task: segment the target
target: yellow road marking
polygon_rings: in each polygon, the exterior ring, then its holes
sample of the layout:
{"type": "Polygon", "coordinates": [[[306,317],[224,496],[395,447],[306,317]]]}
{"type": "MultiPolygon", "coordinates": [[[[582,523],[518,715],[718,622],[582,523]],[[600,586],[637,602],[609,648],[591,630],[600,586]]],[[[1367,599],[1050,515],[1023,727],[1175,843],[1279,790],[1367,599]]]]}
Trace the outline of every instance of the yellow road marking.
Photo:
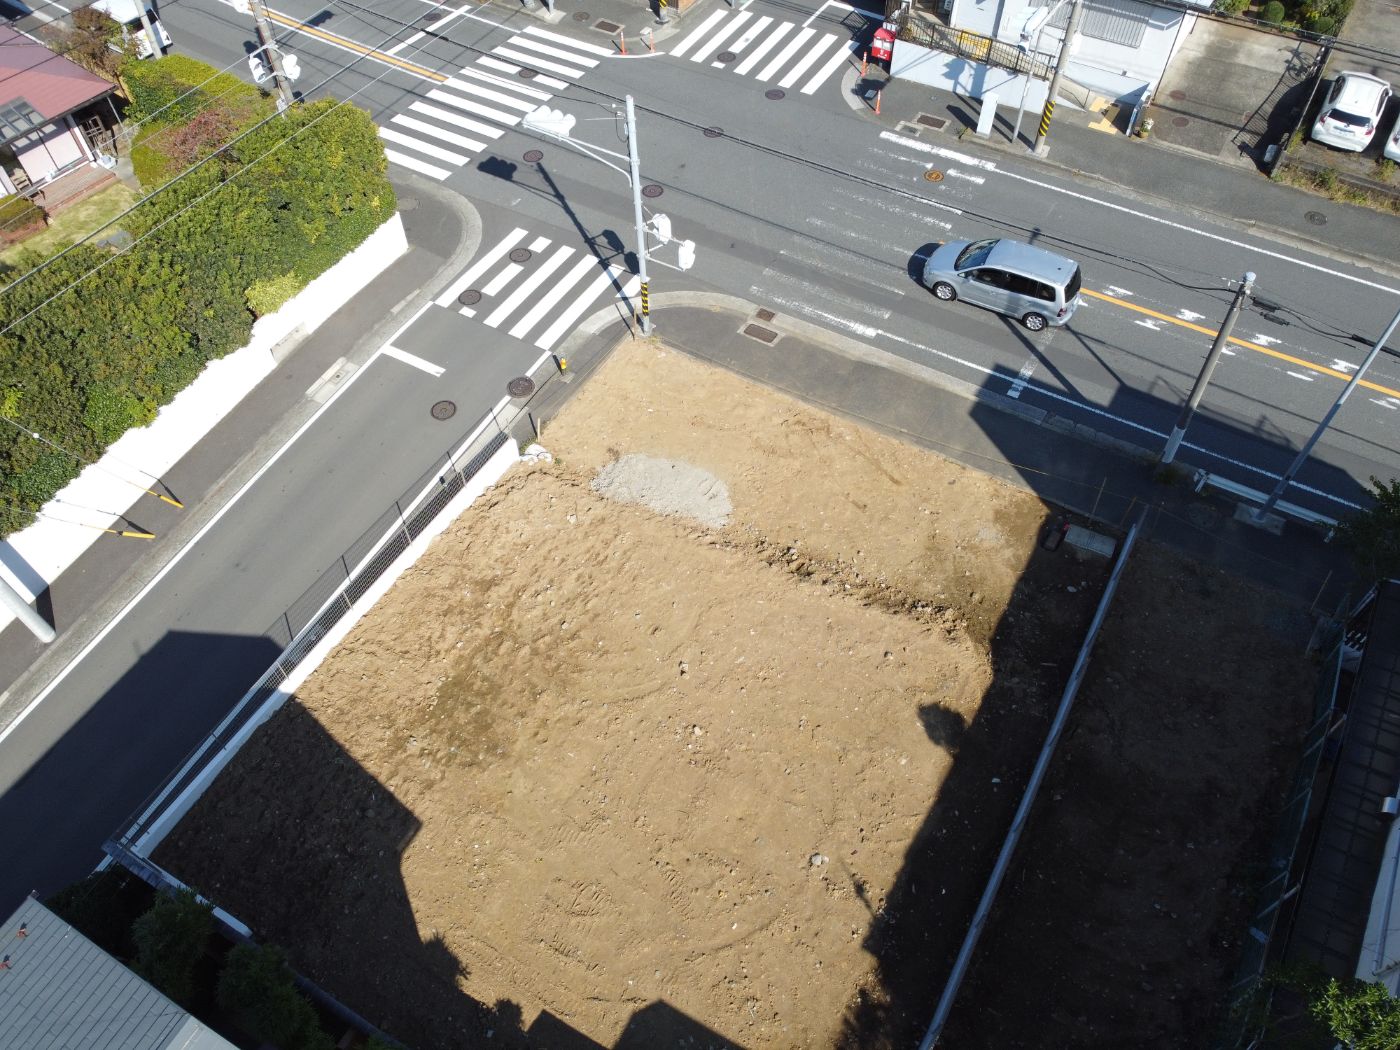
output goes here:
{"type": "Polygon", "coordinates": [[[448,77],[431,69],[386,53],[344,37],[304,23],[299,20],[269,9],[268,14],[271,20],[282,26],[290,28],[367,57],[441,83],[447,82],[448,77]]]}
{"type": "MultiPolygon", "coordinates": [[[[1313,363],[1250,341],[1231,336],[1227,339],[1228,343],[1255,351],[1295,366],[1345,381],[1349,381],[1351,377],[1348,373],[1313,363]]],[[[1219,331],[1175,317],[1099,292],[1088,289],[1081,289],[1084,295],[1128,309],[1214,338],[1219,331]]],[[[1363,379],[1359,385],[1368,389],[1391,397],[1400,398],[1400,391],[1395,390],[1363,379]]]]}

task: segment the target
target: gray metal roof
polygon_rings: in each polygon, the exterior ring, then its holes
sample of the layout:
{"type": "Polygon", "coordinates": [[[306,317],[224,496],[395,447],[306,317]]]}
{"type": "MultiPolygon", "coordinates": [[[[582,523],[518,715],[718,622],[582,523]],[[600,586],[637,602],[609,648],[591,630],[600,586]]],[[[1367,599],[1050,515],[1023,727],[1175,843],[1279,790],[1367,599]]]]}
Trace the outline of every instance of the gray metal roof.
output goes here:
{"type": "Polygon", "coordinates": [[[38,902],[28,898],[0,927],[0,1043],[8,1050],[233,1050],[232,1046],[38,902]]]}

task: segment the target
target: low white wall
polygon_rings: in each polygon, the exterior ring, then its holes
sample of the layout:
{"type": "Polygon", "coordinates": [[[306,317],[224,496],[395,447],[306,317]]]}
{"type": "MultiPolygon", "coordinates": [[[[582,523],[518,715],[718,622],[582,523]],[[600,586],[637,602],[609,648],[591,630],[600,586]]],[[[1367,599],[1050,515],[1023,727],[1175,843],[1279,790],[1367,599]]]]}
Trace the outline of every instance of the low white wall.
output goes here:
{"type": "MultiPolygon", "coordinates": [[[[101,529],[117,527],[118,514],[125,512],[139,524],[145,507],[156,507],[155,499],[141,490],[163,491],[153,479],[164,475],[275,368],[275,351],[295,332],[310,334],[408,249],[401,218],[396,213],[364,242],[275,312],[256,321],[249,345],[208,364],[195,381],[165,407],[151,424],[127,432],[113,444],[99,462],[89,466],[40,511],[43,516],[34,524],[0,542],[0,575],[27,600],[34,600],[104,534],[101,529]]],[[[15,614],[0,609],[0,630],[9,625],[15,614]]]]}
{"type": "Polygon", "coordinates": [[[1048,87],[1046,82],[969,60],[900,40],[896,41],[891,62],[891,75],[978,100],[991,91],[998,95],[1000,109],[1013,111],[1021,102],[1022,90],[1026,91],[1025,108],[1038,113],[1044,106],[1048,87]]]}

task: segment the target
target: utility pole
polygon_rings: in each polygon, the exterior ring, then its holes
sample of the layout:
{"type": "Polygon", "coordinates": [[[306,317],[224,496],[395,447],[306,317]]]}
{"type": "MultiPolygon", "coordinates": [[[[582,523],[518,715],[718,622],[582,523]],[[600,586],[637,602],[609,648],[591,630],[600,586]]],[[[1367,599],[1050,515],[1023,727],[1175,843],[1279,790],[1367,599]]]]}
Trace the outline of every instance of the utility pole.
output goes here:
{"type": "Polygon", "coordinates": [[[1223,321],[1187,400],[1163,450],[1160,461],[1163,466],[1172,463],[1187,429],[1197,409],[1242,307],[1244,299],[1250,294],[1256,275],[1252,272],[1246,272],[1223,321]]]}
{"type": "Polygon", "coordinates": [[[145,0],[136,0],[141,24],[151,51],[151,58],[159,58],[163,56],[163,48],[162,43],[153,26],[148,13],[145,0]]]}
{"type": "Polygon", "coordinates": [[[251,0],[251,9],[255,19],[256,29],[261,51],[265,54],[278,90],[278,111],[284,114],[294,101],[291,86],[291,80],[283,68],[282,57],[275,44],[272,24],[266,8],[265,0],[251,0]]]}
{"type": "Polygon", "coordinates": [[[51,643],[57,637],[54,628],[34,609],[22,597],[6,580],[0,578],[0,604],[13,613],[38,640],[44,643],[51,643]]]}
{"type": "Polygon", "coordinates": [[[1258,524],[1278,501],[1292,481],[1331,422],[1360,381],[1400,323],[1400,311],[1397,312],[1385,330],[1351,378],[1335,402],[1263,504],[1254,512],[1252,520],[1258,524]]]}
{"type": "Polygon", "coordinates": [[[1083,0],[1072,0],[1066,31],[1059,53],[1033,149],[1035,155],[1043,157],[1048,153],[1047,136],[1060,85],[1063,77],[1064,68],[1071,53],[1080,22],[1083,0]]]}
{"type": "Polygon", "coordinates": [[[652,330],[649,312],[649,287],[647,269],[646,233],[643,213],[635,111],[633,97],[629,94],[626,98],[626,119],[630,169],[630,179],[632,184],[639,274],[641,285],[641,331],[644,336],[650,335],[652,330]]]}

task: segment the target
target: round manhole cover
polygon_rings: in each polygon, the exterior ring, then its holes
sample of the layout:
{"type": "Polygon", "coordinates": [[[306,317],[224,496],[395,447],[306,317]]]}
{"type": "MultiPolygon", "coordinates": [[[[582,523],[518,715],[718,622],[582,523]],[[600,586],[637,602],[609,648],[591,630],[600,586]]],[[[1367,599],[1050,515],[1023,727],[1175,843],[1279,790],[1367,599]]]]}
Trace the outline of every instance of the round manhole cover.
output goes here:
{"type": "Polygon", "coordinates": [[[723,136],[723,129],[719,127],[706,127],[703,132],[704,136],[708,138],[718,138],[723,136]]]}
{"type": "Polygon", "coordinates": [[[1310,211],[1305,214],[1306,221],[1311,224],[1320,226],[1327,224],[1327,218],[1323,213],[1316,211],[1310,211]]]}
{"type": "Polygon", "coordinates": [[[423,16],[424,21],[431,23],[438,21],[445,16],[444,12],[438,11],[431,11],[423,16]]]}
{"type": "Polygon", "coordinates": [[[527,80],[534,79],[539,75],[537,70],[529,67],[523,67],[519,69],[517,74],[519,78],[527,80]]]}
{"type": "Polygon", "coordinates": [[[535,388],[535,384],[533,380],[525,376],[521,376],[510,380],[507,385],[508,393],[513,397],[519,398],[528,396],[534,392],[535,388]]]}
{"type": "Polygon", "coordinates": [[[1180,101],[1186,99],[1186,91],[1178,89],[1169,92],[1169,97],[1174,100],[1180,101]]]}
{"type": "Polygon", "coordinates": [[[529,260],[533,254],[529,249],[521,248],[517,248],[509,251],[509,258],[511,262],[518,263],[523,263],[529,260]]]}
{"type": "Polygon", "coordinates": [[[770,89],[765,92],[765,97],[770,100],[780,100],[784,98],[786,93],[781,89],[770,89]]]}
{"type": "Polygon", "coordinates": [[[452,418],[456,412],[456,407],[455,403],[449,400],[442,400],[433,404],[430,410],[431,417],[437,420],[442,421],[452,418]]]}
{"type": "Polygon", "coordinates": [[[530,149],[523,154],[523,160],[528,163],[536,163],[542,160],[543,156],[542,150],[534,149],[530,149]]]}
{"type": "Polygon", "coordinates": [[[643,197],[650,198],[656,198],[662,195],[664,191],[663,187],[655,184],[648,184],[642,187],[641,193],[643,197]]]}
{"type": "Polygon", "coordinates": [[[482,293],[478,290],[472,289],[467,289],[460,293],[458,297],[459,304],[466,306],[470,306],[479,303],[482,297],[482,293]]]}
{"type": "Polygon", "coordinates": [[[726,64],[734,61],[737,57],[736,53],[729,51],[724,51],[715,56],[718,63],[726,64]]]}
{"type": "Polygon", "coordinates": [[[1186,127],[1190,122],[1189,118],[1181,116],[1173,118],[1172,124],[1177,127],[1186,127]]]}
{"type": "Polygon", "coordinates": [[[931,169],[925,172],[924,177],[927,181],[934,182],[939,182],[943,180],[944,174],[939,170],[935,169],[931,169]]]}
{"type": "Polygon", "coordinates": [[[577,12],[571,17],[578,22],[584,22],[589,21],[591,17],[588,13],[582,12],[577,12]]]}

